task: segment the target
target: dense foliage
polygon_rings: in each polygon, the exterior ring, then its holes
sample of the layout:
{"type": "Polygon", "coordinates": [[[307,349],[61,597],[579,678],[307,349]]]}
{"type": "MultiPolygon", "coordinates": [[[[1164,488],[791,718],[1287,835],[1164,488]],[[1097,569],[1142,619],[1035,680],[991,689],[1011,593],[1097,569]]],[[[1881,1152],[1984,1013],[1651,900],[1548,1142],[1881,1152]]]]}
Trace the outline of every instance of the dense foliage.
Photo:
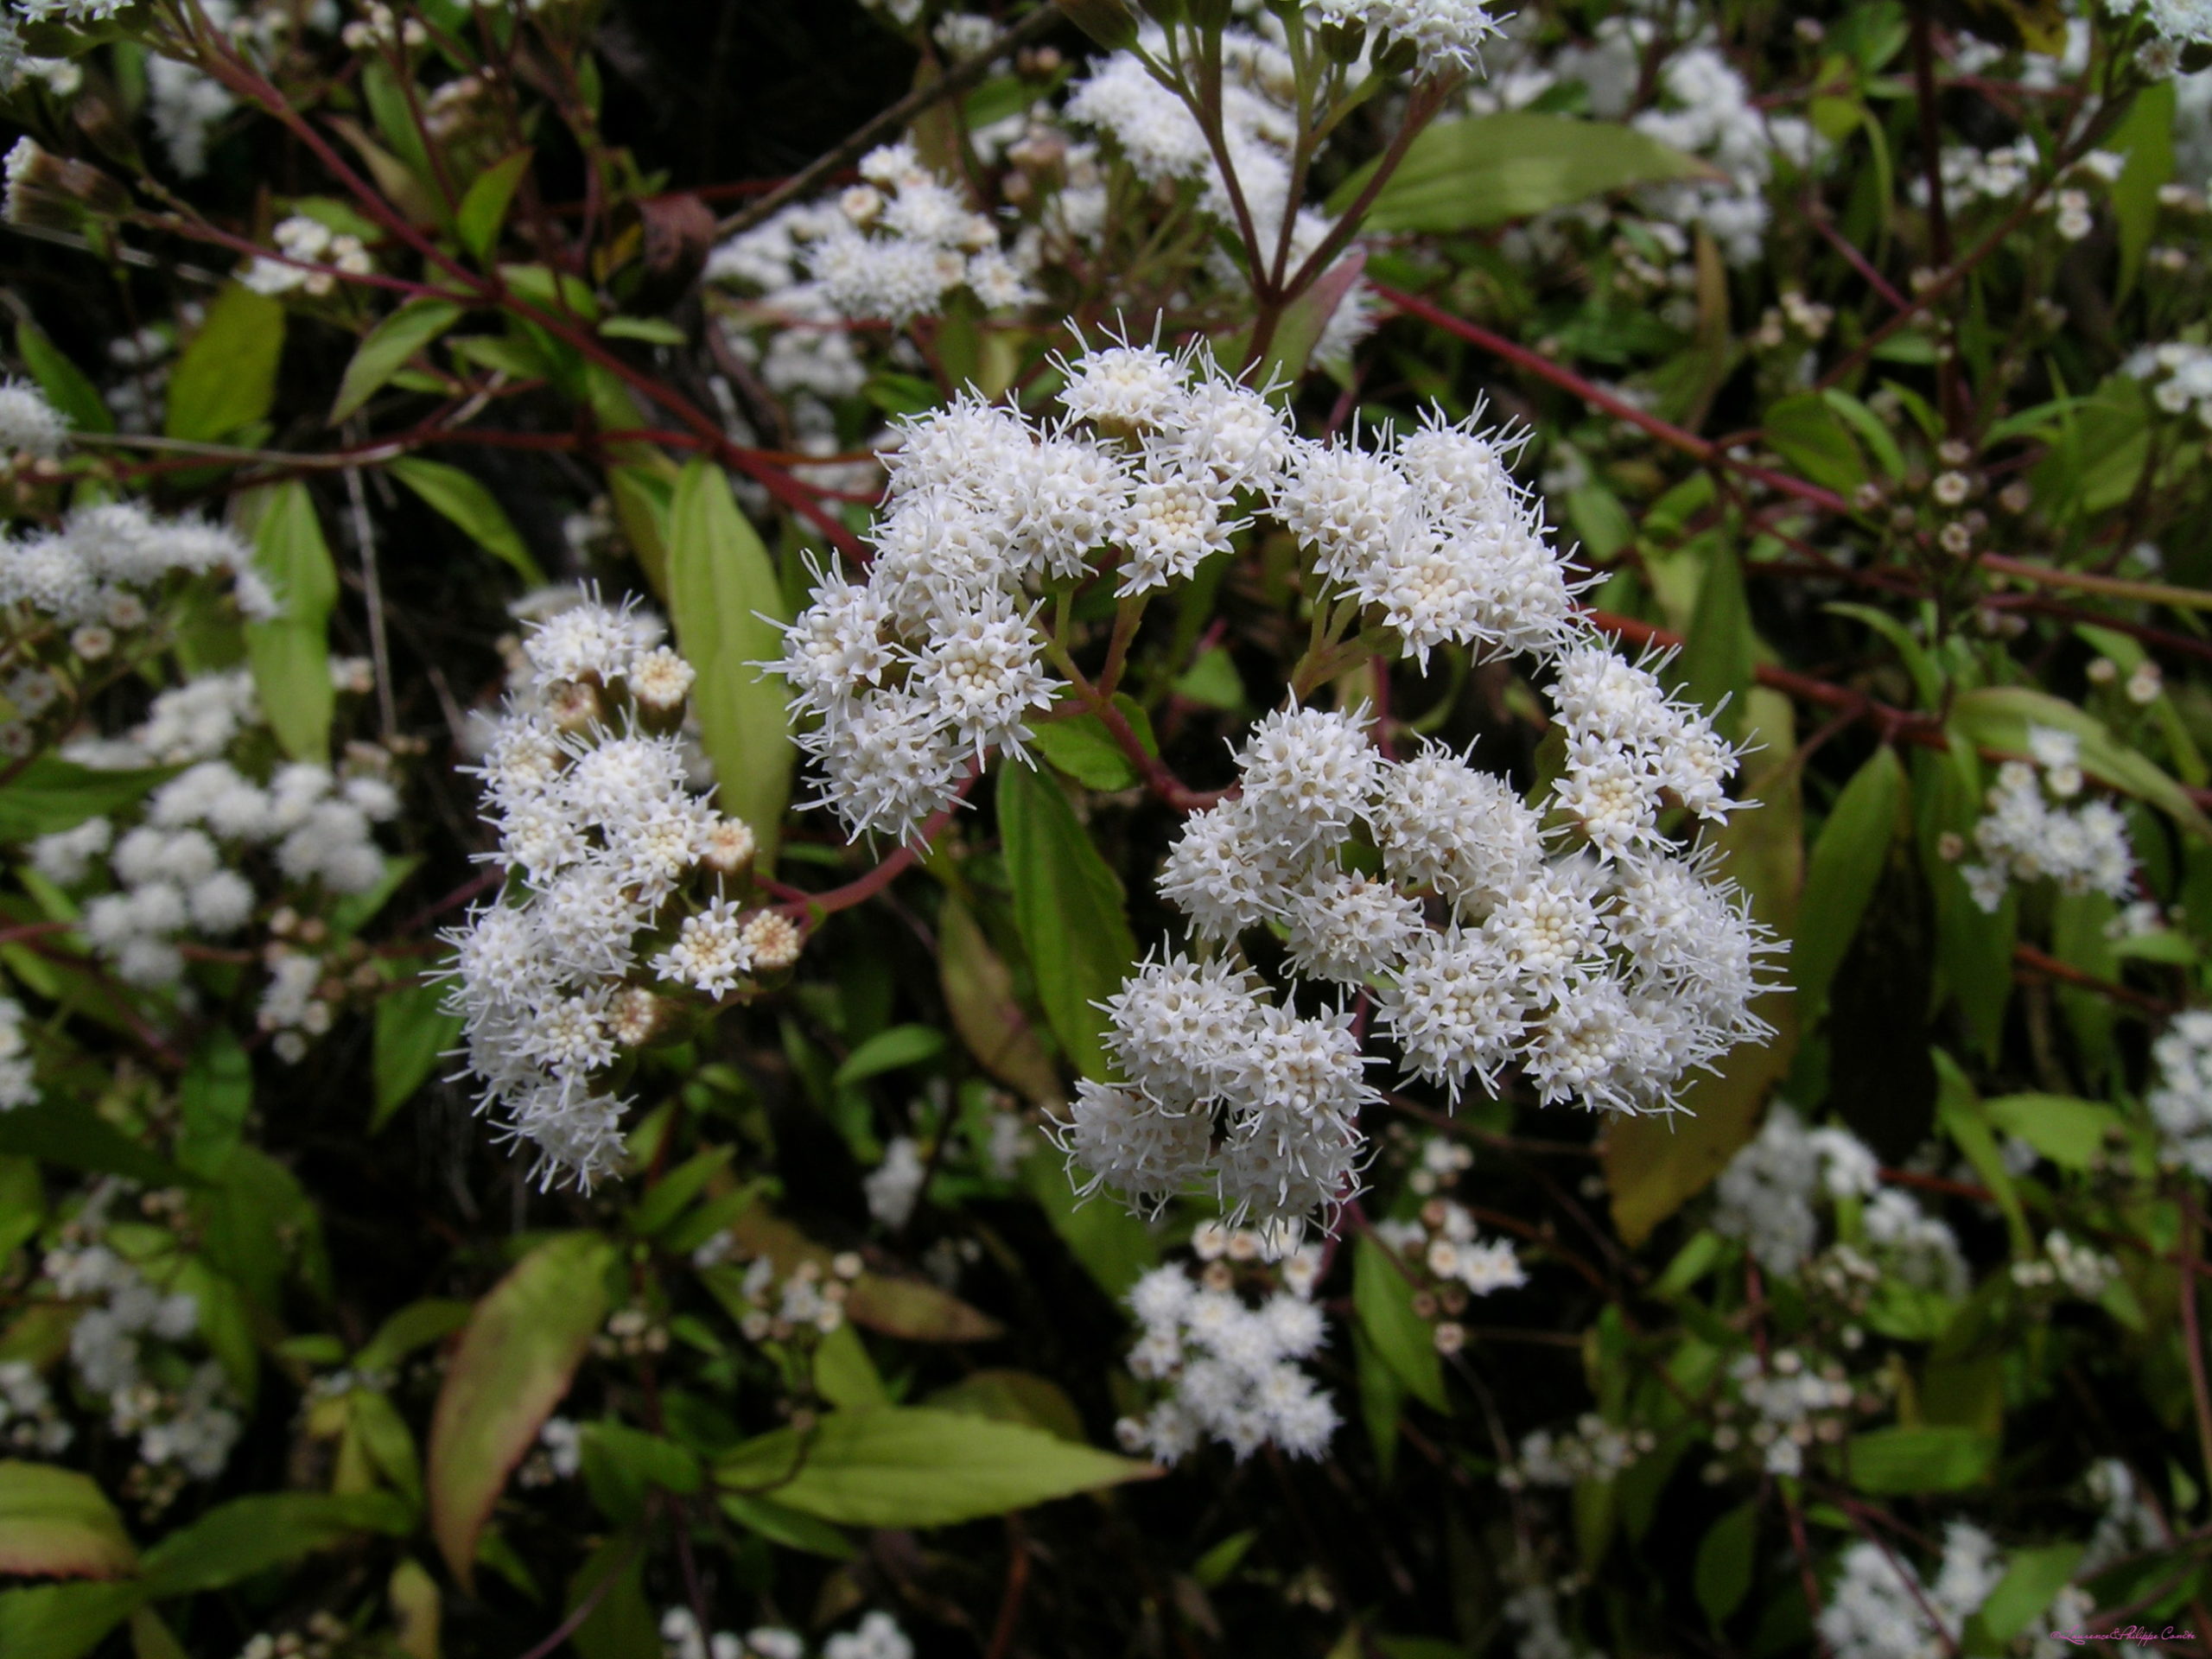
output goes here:
{"type": "Polygon", "coordinates": [[[912,1659],[939,1655],[2049,1656],[2120,1628],[2205,1651],[2212,1401],[2199,1299],[2212,1154],[2212,500],[2202,465],[2212,426],[2212,11],[2191,0],[1533,4],[1510,17],[1473,0],[878,0],[684,7],[582,0],[12,0],[0,17],[10,319],[0,449],[0,1656],[161,1659],[912,1659]]]}

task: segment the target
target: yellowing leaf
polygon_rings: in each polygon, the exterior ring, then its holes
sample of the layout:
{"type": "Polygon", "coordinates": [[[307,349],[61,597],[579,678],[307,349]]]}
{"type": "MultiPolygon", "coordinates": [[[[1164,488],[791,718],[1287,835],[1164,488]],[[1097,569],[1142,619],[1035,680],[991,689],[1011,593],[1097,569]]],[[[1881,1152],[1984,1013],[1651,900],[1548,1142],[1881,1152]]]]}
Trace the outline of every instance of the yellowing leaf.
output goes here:
{"type": "Polygon", "coordinates": [[[0,1573],[27,1576],[115,1578],[133,1573],[138,1557],[116,1510],[90,1477],[51,1465],[16,1461],[0,1462],[0,1573]]]}
{"type": "Polygon", "coordinates": [[[433,1418],[428,1455],[428,1491],[432,1529],[448,1566],[465,1588],[472,1584],[478,1536],[505,1481],[562,1396],[607,1308],[607,1272],[616,1258],[613,1245],[595,1233],[559,1236],[531,1251],[480,1301],[448,1370],[433,1418]]]}

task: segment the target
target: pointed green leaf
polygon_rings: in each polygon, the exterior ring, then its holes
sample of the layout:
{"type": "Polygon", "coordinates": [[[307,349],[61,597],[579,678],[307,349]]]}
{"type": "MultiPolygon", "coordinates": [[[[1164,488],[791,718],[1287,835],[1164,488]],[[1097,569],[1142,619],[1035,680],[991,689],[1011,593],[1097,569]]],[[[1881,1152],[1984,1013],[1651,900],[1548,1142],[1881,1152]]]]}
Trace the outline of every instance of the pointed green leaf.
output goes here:
{"type": "Polygon", "coordinates": [[[535,152],[526,148],[512,153],[479,175],[465,193],[456,216],[456,230],[462,245],[479,261],[487,257],[497,243],[513,196],[530,166],[535,152]]]}
{"type": "Polygon", "coordinates": [[[436,982],[419,981],[388,990],[376,1004],[372,1057],[374,1103],[369,1129],[372,1135],[421,1087],[459,1037],[461,1016],[445,1008],[446,988],[436,982]]]}
{"type": "Polygon", "coordinates": [[[1894,751],[1885,746],[1877,750],[1843,788],[1810,853],[1789,973],[1802,1007],[1809,1010],[1820,1004],[1856,932],[1885,866],[1907,786],[1903,767],[1894,751]]]}
{"type": "Polygon", "coordinates": [[[1969,1429],[1953,1427],[1896,1427],[1853,1435],[1845,1445],[1850,1482],[1859,1491],[1879,1495],[1959,1491],[1979,1484],[1989,1478],[1999,1445],[1996,1438],[1969,1429]]]}
{"type": "Polygon", "coordinates": [[[387,470],[430,507],[467,534],[472,540],[516,570],[531,586],[543,586],[545,576],[503,508],[482,483],[458,467],[412,454],[390,462],[387,470]]]}
{"type": "Polygon", "coordinates": [[[405,1504],[385,1492],[345,1495],[297,1491],[259,1494],[231,1500],[162,1539],[143,1557],[144,1586],[149,1596],[159,1599],[220,1588],[369,1531],[398,1537],[412,1529],[412,1518],[405,1504]]]}
{"type": "Polygon", "coordinates": [[[829,1413],[809,1431],[783,1428],[748,1442],[719,1461],[715,1471],[719,1484],[839,1524],[885,1528],[916,1528],[954,1524],[1158,1474],[1155,1466],[1069,1442],[1039,1428],[969,1414],[918,1408],[882,1407],[829,1413]]]}
{"type": "Polygon", "coordinates": [[[219,1176],[241,1137],[252,1100],[253,1081],[250,1059],[228,1026],[213,1027],[194,1055],[179,1084],[180,1125],[175,1155],[181,1167],[211,1178],[219,1176]]]}
{"type": "Polygon", "coordinates": [[[718,804],[724,814],[744,821],[755,831],[762,868],[772,869],[795,761],[784,680],[756,665],[780,657],[783,639],[774,620],[787,615],[775,569],[756,531],[737,505],[724,472],[702,459],[685,466],[677,484],[669,521],[668,581],[670,608],[679,646],[698,676],[693,694],[705,749],[716,767],[718,804]]]}
{"type": "Polygon", "coordinates": [[[50,404],[67,419],[73,430],[105,434],[115,430],[114,420],[92,380],[26,316],[18,321],[16,334],[17,352],[50,404]]]}
{"type": "Polygon", "coordinates": [[[0,842],[18,842],[73,828],[96,816],[115,812],[132,805],[177,772],[171,767],[112,771],[86,767],[47,753],[35,757],[0,789],[0,842]]]}
{"type": "Polygon", "coordinates": [[[886,1072],[918,1065],[938,1057],[944,1048],[944,1033],[930,1027],[907,1023],[876,1033],[857,1046],[837,1069],[831,1080],[836,1087],[848,1086],[886,1072]]]}
{"type": "Polygon", "coordinates": [[[1096,1004],[1118,992],[1136,955],[1120,884],[1092,844],[1058,786],[1040,772],[1012,764],[1000,769],[996,806],[1018,929],[1028,952],[1039,1001],[1050,1024],[1076,1069],[1084,1077],[1103,1080],[1109,1070],[1102,1035],[1107,1018],[1096,1004]]]}
{"type": "Polygon", "coordinates": [[[1413,1395],[1438,1411],[1448,1410],[1441,1361],[1434,1343],[1433,1326],[1413,1308],[1413,1286],[1376,1238],[1363,1235],[1355,1242],[1353,1304],[1361,1330],[1378,1356],[1413,1395]]]}
{"type": "Polygon", "coordinates": [[[297,760],[327,763],[335,697],[329,669],[327,620],[340,589],[335,567],[306,484],[296,480],[274,486],[261,502],[255,538],[255,564],[282,604],[283,613],[270,621],[249,623],[245,630],[248,652],[260,705],[286,754],[297,760]]]}
{"type": "Polygon", "coordinates": [[[142,1603],[145,1592],[136,1582],[97,1582],[34,1586],[0,1593],[0,1652],[11,1659],[77,1659],[91,1651],[142,1603]]]}
{"type": "Polygon", "coordinates": [[[466,312],[458,302],[439,299],[412,300],[380,321],[362,340],[345,371],[327,422],[336,426],[356,411],[423,348],[451,327],[466,312]]]}

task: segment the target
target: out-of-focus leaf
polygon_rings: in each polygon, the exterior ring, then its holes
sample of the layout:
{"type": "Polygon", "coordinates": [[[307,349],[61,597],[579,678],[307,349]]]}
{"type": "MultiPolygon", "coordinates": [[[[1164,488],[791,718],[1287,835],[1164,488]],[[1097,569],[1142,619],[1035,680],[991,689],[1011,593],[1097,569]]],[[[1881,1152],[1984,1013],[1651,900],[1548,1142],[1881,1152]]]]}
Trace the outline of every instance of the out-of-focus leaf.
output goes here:
{"type": "Polygon", "coordinates": [[[719,1505],[734,1522],[774,1543],[836,1560],[850,1560],[858,1554],[858,1548],[847,1535],[826,1522],[761,1497],[736,1492],[721,1492],[719,1505]]]}
{"type": "Polygon", "coordinates": [[[465,1587],[473,1582],[476,1541],[500,1489],[563,1394],[607,1307],[607,1273],[615,1258],[613,1245],[596,1233],[572,1233],[557,1236],[531,1251],[480,1301],[447,1372],[433,1418],[429,1450],[429,1497],[432,1529],[449,1567],[465,1587]]]}
{"type": "Polygon", "coordinates": [[[135,804],[178,771],[173,767],[112,771],[86,767],[49,754],[35,757],[0,789],[0,842],[18,842],[72,828],[92,817],[122,810],[135,804]]]}
{"type": "Polygon", "coordinates": [[[2005,1554],[2006,1573],[1975,1616],[1983,1633],[1997,1649],[2010,1643],[2049,1607],[2059,1591],[2070,1582],[2087,1546],[2078,1541],[2012,1550],[2005,1554]]]}
{"type": "Polygon", "coordinates": [[[651,1236],[677,1217],[711,1179],[727,1167],[734,1153],[730,1147],[717,1147],[702,1150],[656,1181],[639,1201],[631,1217],[632,1229],[641,1236],[651,1236]]]}
{"type": "Polygon", "coordinates": [[[2069,702],[2027,687],[1986,687],[1962,692],[1953,703],[1951,728],[1977,745],[2017,755],[2026,755],[2029,728],[2037,724],[2074,734],[2079,740],[2081,768],[2088,776],[2159,808],[2199,839],[2212,841],[2212,823],[2176,779],[2139,752],[2118,741],[2101,721],[2069,702]]]}
{"type": "Polygon", "coordinates": [[[91,1651],[142,1603],[145,1592],[137,1583],[126,1581],[61,1584],[12,1590],[0,1594],[0,1651],[12,1659],[77,1659],[91,1651]]]}
{"type": "Polygon", "coordinates": [[[209,307],[203,321],[178,360],[168,385],[164,430],[170,438],[213,442],[266,418],[274,401],[277,370],[285,339],[286,313],[281,302],[235,283],[227,286],[209,307]]]}
{"type": "Polygon", "coordinates": [[[582,1472],[594,1501],[607,1516],[625,1526],[633,1526],[644,1520],[648,1496],[656,1489],[689,1496],[699,1491],[702,1475],[696,1458],[687,1449],[664,1438],[615,1421],[600,1421],[584,1425],[580,1439],[582,1472]]]}
{"type": "MultiPolygon", "coordinates": [[[[851,1284],[845,1306],[847,1317],[866,1328],[906,1340],[950,1342],[988,1340],[1004,1332],[1001,1323],[926,1281],[864,1273],[851,1284]]],[[[803,1262],[827,1271],[835,1253],[809,1239],[798,1228],[773,1216],[765,1205],[754,1203],[732,1221],[728,1229],[743,1256],[767,1255],[774,1262],[779,1277],[787,1275],[803,1262]]]]}
{"type": "Polygon", "coordinates": [[[125,1576],[136,1569],[138,1555],[114,1508],[90,1477],[51,1465],[21,1461],[0,1461],[0,1573],[26,1576],[105,1579],[125,1576]]]}
{"type": "Polygon", "coordinates": [[[306,484],[296,479],[271,487],[259,504],[255,540],[255,565],[283,607],[281,616],[246,624],[248,653],[260,705],[285,753],[296,760],[327,763],[335,696],[329,667],[327,623],[340,589],[336,569],[306,484]]]}
{"type": "Polygon", "coordinates": [[[1928,652],[1900,620],[1873,607],[1846,602],[1834,602],[1822,607],[1830,613],[1857,620],[1881,635],[1896,651],[1911,678],[1922,708],[1931,709],[1940,705],[1943,686],[1942,675],[1928,652]]]}
{"type": "Polygon", "coordinates": [[[1849,1481],[1859,1491],[1878,1495],[1958,1491],[1982,1483],[1992,1472],[1998,1448],[1996,1438],[1956,1427],[1895,1427],[1854,1434],[1844,1444],[1849,1481]]]}
{"type": "Polygon", "coordinates": [[[0,1154],[34,1157],[60,1166],[88,1173],[119,1174],[153,1188],[172,1186],[187,1179],[178,1169],[99,1117],[87,1102],[73,1099],[48,1102],[0,1114],[0,1154]]]}
{"type": "Polygon", "coordinates": [[[1886,745],[1878,749],[1845,785],[1812,848],[1789,969],[1802,1008],[1819,1007],[1857,931],[1885,867],[1907,789],[1904,772],[1894,751],[1886,745]]]}
{"type": "Polygon", "coordinates": [[[832,1077],[833,1087],[848,1086],[887,1072],[921,1064],[939,1055],[945,1046],[943,1033],[931,1027],[907,1023],[879,1032],[853,1050],[832,1077]]]}
{"type": "Polygon", "coordinates": [[[825,1414],[810,1431],[783,1428],[748,1442],[716,1464],[718,1483],[842,1525],[907,1528],[947,1525],[1029,1507],[1057,1498],[1156,1475],[1157,1467],[1064,1440],[1039,1428],[975,1415],[918,1408],[886,1407],[825,1414]]]}
{"type": "Polygon", "coordinates": [[[2003,1159],[1986,1107],[1966,1073],[1947,1052],[1938,1047],[1931,1052],[1938,1078],[1938,1122],[1994,1197],[2005,1217],[2015,1255],[2025,1256],[2034,1254],[2034,1243],[2014,1179],[2003,1159]]]}
{"type": "Polygon", "coordinates": [[[180,1129],[176,1144],[176,1159],[184,1169],[212,1178],[218,1177],[239,1141],[252,1103],[253,1080],[250,1059],[227,1026],[215,1026],[197,1048],[179,1084],[180,1129]]]}
{"type": "Polygon", "coordinates": [[[813,1381],[816,1390],[828,1404],[842,1409],[892,1404],[891,1395],[855,1326],[847,1321],[822,1338],[813,1353],[813,1381]]]}
{"type": "Polygon", "coordinates": [[[419,352],[451,327],[465,313],[465,307],[451,300],[427,298],[410,301],[380,321],[362,340],[345,371],[327,422],[333,426],[342,423],[379,390],[419,352]]]}
{"type": "Polygon", "coordinates": [[[469,1302],[451,1299],[428,1299],[406,1305],[390,1316],[353,1357],[356,1370],[382,1371],[392,1370],[399,1360],[418,1349],[465,1326],[474,1310],[469,1302]]]}
{"type": "Polygon", "coordinates": [[[1767,408],[1761,429],[1767,442],[1800,476],[1846,495],[1867,479],[1867,467],[1849,423],[1822,397],[1814,392],[1784,397],[1767,408]]]}
{"type": "Polygon", "coordinates": [[[1019,1370],[991,1369],[972,1373],[959,1382],[934,1392],[923,1402],[930,1408],[983,1416],[998,1421],[1028,1424],[1069,1441],[1082,1442],[1085,1439],[1080,1414],[1063,1388],[1047,1378],[1019,1370]]]}
{"type": "Polygon", "coordinates": [[[717,802],[724,814],[744,820],[755,832],[762,868],[772,868],[794,762],[784,680],[755,664],[779,658],[783,641],[775,622],[787,614],[773,564],[753,526],[737,506],[724,472],[702,459],[687,464],[677,481],[670,517],[668,574],[670,609],[680,646],[698,675],[693,695],[705,748],[717,772],[717,802]]]}
{"type": "Polygon", "coordinates": [[[606,1538],[581,1567],[567,1586],[564,1605],[571,1613],[589,1600],[594,1604],[570,1639],[581,1659],[660,1659],[664,1650],[659,1638],[658,1624],[643,1589],[645,1553],[636,1535],[625,1531],[606,1538]]]}
{"type": "Polygon", "coordinates": [[[985,1069],[1035,1103],[1049,1107],[1063,1099],[1058,1071],[1050,1054],[1015,996],[1011,971],[995,953],[970,911],[957,896],[948,894],[938,914],[940,984],[955,1027],[973,1056],[985,1069]]]}
{"type": "Polygon", "coordinates": [[[149,1597],[159,1599],[220,1588],[365,1532],[404,1536],[414,1522],[407,1505],[387,1493],[344,1495],[291,1491],[253,1495],[228,1501],[163,1538],[143,1554],[143,1585],[149,1597]]]}
{"type": "Polygon", "coordinates": [[[1097,852],[1058,786],[1041,772],[1008,766],[998,776],[998,814],[1015,916],[1045,1013],[1070,1059],[1084,1077],[1103,1080],[1109,1070],[1102,1034],[1106,1017],[1096,1005],[1118,992],[1136,954],[1119,883],[1097,852]]]}
{"type": "Polygon", "coordinates": [[[373,1135],[416,1092],[459,1038],[462,1016],[446,1008],[446,988],[434,982],[419,981],[387,990],[376,1002],[372,1055],[374,1101],[368,1130],[373,1135]]]}
{"type": "Polygon", "coordinates": [[[2172,79],[2152,80],[2139,89],[2107,143],[2111,150],[2127,158],[2119,177],[2112,184],[2110,197],[2118,231],[2119,257],[2115,298],[2124,302],[2135,283],[2163,209],[2159,191],[2172,179],[2176,167],[2175,126],[2177,92],[2172,79]]]}
{"type": "Polygon", "coordinates": [[[1159,1262],[1161,1243],[1154,1230],[1109,1194],[1078,1196],[1059,1155],[1042,1149],[1024,1160],[1020,1173],[1023,1185],[1038,1204],[1056,1234],[1099,1287],[1116,1300],[1124,1295],[1141,1274],[1159,1262]]]}
{"type": "Polygon", "coordinates": [[[17,352],[48,402],[67,418],[73,430],[105,434],[115,430],[114,420],[92,381],[27,316],[17,322],[16,339],[17,352]]]}
{"type": "Polygon", "coordinates": [[[192,1659],[165,1623],[152,1608],[142,1605],[132,1611],[130,1621],[133,1659],[192,1659]]]}
{"type": "Polygon", "coordinates": [[[1435,1410],[1448,1410],[1440,1358],[1434,1344],[1433,1326],[1413,1308],[1413,1287],[1376,1238],[1363,1235],[1355,1243],[1353,1306],[1362,1331],[1379,1356],[1412,1394],[1435,1410]]]}
{"type": "Polygon", "coordinates": [[[2110,1106],[2074,1097],[2037,1093],[2026,1093],[1990,1098],[1983,1105],[1990,1122],[1998,1132],[2018,1136],[2059,1166],[2078,1170],[2088,1168],[2111,1134],[2123,1128],[2122,1120],[2110,1106]]]}
{"type": "Polygon", "coordinates": [[[1694,1563],[1694,1583],[1699,1604],[1715,1629],[1725,1624],[1743,1601],[1751,1585],[1757,1533],[1757,1504],[1748,1501],[1726,1512],[1713,1522],[1700,1542],[1694,1563]]]}
{"type": "Polygon", "coordinates": [[[1739,737],[1748,711],[1745,702],[1752,681],[1756,645],[1740,563],[1732,545],[1717,539],[1707,550],[1693,620],[1682,653],[1676,664],[1688,697],[1712,715],[1718,728],[1732,741],[1739,737]]]}
{"type": "Polygon", "coordinates": [[[487,257],[498,241],[512,197],[533,159],[534,151],[527,148],[517,150],[478,175],[464,194],[456,214],[455,229],[462,245],[479,260],[487,257]]]}
{"type": "Polygon", "coordinates": [[[545,575],[499,503],[480,482],[461,468],[411,454],[389,462],[386,469],[427,505],[467,534],[476,543],[513,569],[532,587],[543,586],[545,575]]]}
{"type": "MultiPolygon", "coordinates": [[[[1366,228],[1383,232],[1455,232],[1481,228],[1647,183],[1712,175],[1707,164],[1624,124],[1516,111],[1436,122],[1417,137],[1367,215],[1366,228]]],[[[1357,172],[1331,196],[1330,212],[1344,212],[1364,187],[1372,167],[1357,172]]]]}
{"type": "Polygon", "coordinates": [[[435,1580],[416,1560],[405,1558],[392,1570],[387,1592],[393,1610],[396,1643],[407,1659],[441,1659],[442,1596],[435,1580]]]}

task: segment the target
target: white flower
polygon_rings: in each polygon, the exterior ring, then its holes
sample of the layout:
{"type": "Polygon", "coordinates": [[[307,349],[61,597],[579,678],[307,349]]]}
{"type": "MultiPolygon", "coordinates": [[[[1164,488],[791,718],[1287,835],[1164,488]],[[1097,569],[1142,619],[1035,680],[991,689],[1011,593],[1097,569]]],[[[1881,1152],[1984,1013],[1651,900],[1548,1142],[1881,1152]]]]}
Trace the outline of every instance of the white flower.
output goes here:
{"type": "Polygon", "coordinates": [[[0,382],[0,450],[50,460],[58,455],[68,439],[69,423],[34,384],[11,378],[0,382]]]}

